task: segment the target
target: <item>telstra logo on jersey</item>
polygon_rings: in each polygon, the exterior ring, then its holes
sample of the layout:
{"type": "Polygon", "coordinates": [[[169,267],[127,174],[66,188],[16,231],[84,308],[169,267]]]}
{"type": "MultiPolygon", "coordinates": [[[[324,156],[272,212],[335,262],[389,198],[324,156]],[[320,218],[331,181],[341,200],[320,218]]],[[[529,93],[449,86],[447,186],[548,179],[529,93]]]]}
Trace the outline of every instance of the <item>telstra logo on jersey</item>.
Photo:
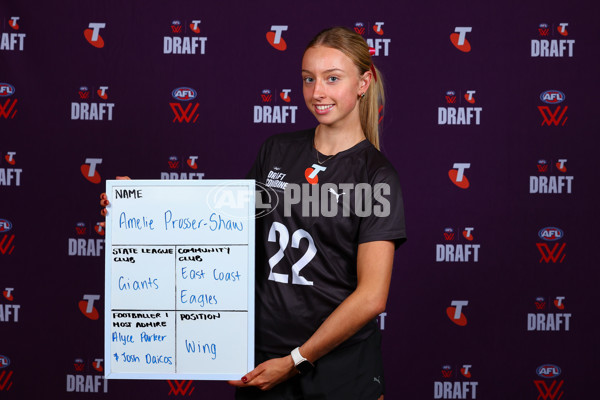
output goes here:
{"type": "Polygon", "coordinates": [[[450,40],[453,45],[459,50],[463,52],[471,52],[471,46],[470,42],[466,38],[466,34],[472,32],[472,27],[455,27],[454,33],[450,34],[450,40]]]}
{"type": "Polygon", "coordinates": [[[468,306],[468,300],[451,300],[451,306],[446,308],[446,313],[448,317],[451,321],[457,325],[462,326],[467,326],[467,319],[465,315],[462,311],[463,307],[468,306]]]}
{"type": "Polygon", "coordinates": [[[96,91],[90,91],[87,86],[81,86],[78,90],[78,100],[86,100],[84,101],[71,102],[71,120],[83,120],[102,121],[104,120],[113,121],[113,109],[116,103],[100,102],[87,102],[91,99],[97,97],[103,101],[108,100],[108,86],[99,86],[96,91]]]}
{"type": "Polygon", "coordinates": [[[443,381],[434,381],[434,399],[477,399],[477,387],[479,382],[471,380],[472,376],[472,365],[468,364],[464,364],[457,370],[460,370],[460,375],[456,374],[457,375],[454,381],[447,380],[453,377],[453,371],[452,366],[448,365],[442,366],[441,374],[442,374],[443,381]]]}
{"type": "Polygon", "coordinates": [[[163,41],[163,54],[199,54],[204,55],[206,51],[206,47],[207,37],[194,36],[200,34],[201,28],[200,30],[201,19],[194,19],[187,23],[182,24],[181,21],[177,20],[172,21],[170,25],[170,31],[178,36],[164,36],[163,41]],[[181,34],[189,33],[188,32],[195,35],[189,36],[181,36],[181,34]]]}
{"type": "Polygon", "coordinates": [[[104,241],[103,237],[105,233],[103,228],[97,223],[92,231],[87,230],[87,225],[83,222],[78,222],[75,226],[76,237],[72,237],[68,238],[68,256],[91,256],[100,257],[104,248],[104,241]]]}
{"type": "Polygon", "coordinates": [[[15,288],[11,287],[7,287],[2,291],[3,298],[9,302],[9,303],[0,304],[0,322],[8,322],[19,323],[19,312],[21,305],[19,304],[14,304],[15,296],[14,297],[15,288]]]}
{"type": "Polygon", "coordinates": [[[86,158],[85,163],[81,165],[80,170],[85,179],[86,179],[90,182],[95,184],[99,184],[101,180],[101,177],[99,173],[96,168],[98,164],[99,165],[103,163],[101,158],[86,158]]]}
{"type": "Polygon", "coordinates": [[[22,168],[13,168],[16,164],[16,152],[12,151],[8,151],[0,160],[0,186],[21,186],[21,178],[22,168]],[[7,163],[10,167],[4,167],[3,163],[7,163]]]}
{"type": "MultiPolygon", "coordinates": [[[[548,243],[535,243],[541,255],[539,262],[551,263],[562,263],[566,255],[563,252],[567,243],[554,243],[551,249],[548,243]]],[[[539,238],[547,242],[555,242],[564,238],[564,234],[561,229],[554,227],[547,227],[539,230],[538,235],[539,238]]]]}
{"type": "Polygon", "coordinates": [[[480,125],[482,107],[475,107],[467,106],[468,107],[455,106],[462,104],[463,100],[472,105],[476,104],[475,90],[466,90],[464,96],[458,96],[459,101],[457,105],[457,100],[456,91],[450,90],[445,93],[445,100],[448,106],[442,107],[438,107],[438,125],[474,125],[480,125]]]}
{"type": "Polygon", "coordinates": [[[462,189],[468,189],[470,185],[469,181],[465,174],[465,170],[470,168],[470,163],[453,163],[453,169],[449,170],[448,175],[453,184],[462,189]]]}
{"type": "MultiPolygon", "coordinates": [[[[553,111],[547,106],[538,106],[539,111],[543,118],[541,125],[545,125],[549,126],[552,125],[557,126],[559,125],[564,126],[568,118],[565,114],[569,106],[556,106],[553,111]]],[[[554,105],[562,103],[565,99],[564,93],[557,90],[547,90],[540,94],[540,99],[543,103],[554,105]]]]}
{"type": "Polygon", "coordinates": [[[260,105],[254,105],[253,112],[253,122],[266,124],[269,123],[276,123],[283,124],[288,123],[295,124],[296,113],[298,106],[288,105],[269,104],[282,102],[290,104],[292,100],[291,93],[291,89],[281,89],[278,96],[273,96],[270,89],[262,89],[260,96],[260,105]]]}
{"type": "Polygon", "coordinates": [[[548,163],[544,158],[537,161],[537,170],[540,175],[533,175],[529,177],[529,194],[572,194],[572,184],[575,176],[566,175],[567,169],[567,158],[562,158],[557,160],[553,165],[552,162],[548,163]],[[561,175],[548,175],[547,172],[552,172],[556,169],[561,175]]]}
{"type": "Polygon", "coordinates": [[[573,57],[573,48],[575,43],[575,39],[548,39],[546,38],[556,36],[559,37],[568,37],[569,34],[567,28],[569,24],[567,23],[560,23],[556,25],[556,29],[552,28],[548,23],[541,23],[538,27],[538,35],[544,39],[531,39],[531,57],[573,57]]]}
{"type": "Polygon", "coordinates": [[[160,172],[161,179],[165,180],[172,179],[203,179],[205,173],[199,172],[195,172],[198,168],[198,156],[188,156],[185,163],[180,163],[179,157],[175,156],[170,156],[167,162],[169,168],[169,172],[160,172]]]}
{"type": "Polygon", "coordinates": [[[287,31],[289,27],[286,25],[272,25],[269,32],[266,33],[266,38],[269,44],[274,48],[280,51],[285,51],[287,48],[287,44],[282,36],[282,32],[287,31]]]}
{"type": "Polygon", "coordinates": [[[100,34],[100,30],[106,28],[106,23],[91,22],[93,23],[89,23],[88,28],[84,30],[84,36],[88,43],[97,48],[103,48],[105,44],[104,40],[100,34]]]}
{"type": "Polygon", "coordinates": [[[94,294],[84,294],[83,299],[79,301],[78,306],[79,310],[81,311],[83,315],[92,320],[99,320],[99,313],[97,309],[94,305],[95,300],[100,300],[100,295],[94,294]]]}
{"type": "Polygon", "coordinates": [[[318,173],[326,170],[327,168],[317,164],[313,164],[312,167],[307,168],[305,171],[305,177],[308,183],[312,185],[317,184],[319,180],[318,177],[318,173]]]}
{"type": "Polygon", "coordinates": [[[0,118],[9,119],[13,119],[17,113],[17,109],[15,107],[18,101],[18,98],[12,98],[15,92],[15,87],[8,83],[0,83],[0,118]]]}
{"type": "Polygon", "coordinates": [[[546,303],[545,298],[540,296],[535,299],[534,305],[536,312],[527,314],[527,331],[570,331],[570,319],[572,315],[571,313],[565,313],[565,296],[555,296],[551,304],[553,305],[552,311],[556,310],[561,312],[551,312],[546,307],[546,303]]]}
{"type": "Polygon", "coordinates": [[[190,101],[193,100],[197,97],[197,92],[190,87],[178,87],[172,91],[171,96],[176,100],[183,102],[189,102],[184,110],[182,103],[169,103],[170,106],[174,114],[173,123],[177,122],[180,123],[195,123],[198,119],[200,114],[197,111],[199,106],[198,102],[194,103],[190,101]]]}
{"type": "Polygon", "coordinates": [[[454,234],[454,229],[450,227],[444,229],[443,237],[446,243],[440,244],[436,244],[436,262],[478,262],[480,244],[466,243],[448,243],[462,238],[468,242],[473,242],[474,238],[473,232],[475,228],[471,227],[466,227],[462,230],[462,234],[459,236],[454,234]]]}
{"type": "Polygon", "coordinates": [[[26,37],[26,33],[18,33],[13,31],[19,31],[21,27],[19,26],[20,16],[12,16],[8,21],[8,25],[11,29],[7,32],[1,33],[0,38],[0,51],[24,51],[24,42],[26,37]]]}

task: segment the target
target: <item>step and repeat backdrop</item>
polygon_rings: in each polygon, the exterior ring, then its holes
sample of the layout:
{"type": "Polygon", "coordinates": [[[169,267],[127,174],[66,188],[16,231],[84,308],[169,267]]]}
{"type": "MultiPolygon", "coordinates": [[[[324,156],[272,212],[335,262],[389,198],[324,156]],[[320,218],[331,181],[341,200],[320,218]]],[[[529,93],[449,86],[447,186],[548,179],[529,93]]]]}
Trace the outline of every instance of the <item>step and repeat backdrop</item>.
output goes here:
{"type": "Polygon", "coordinates": [[[104,232],[97,202],[106,180],[122,174],[141,179],[237,179],[245,177],[262,142],[271,135],[316,126],[303,102],[300,64],[305,45],[320,29],[343,24],[365,38],[386,84],[387,105],[382,111],[382,151],[399,171],[405,199],[408,240],[397,252],[388,309],[379,316],[386,370],[386,399],[584,399],[596,394],[599,319],[595,303],[599,278],[594,236],[598,223],[597,106],[600,29],[592,2],[572,4],[563,1],[457,2],[294,2],[102,1],[25,2],[2,0],[0,7],[0,398],[229,399],[234,390],[225,383],[182,380],[104,380],[104,232]]]}

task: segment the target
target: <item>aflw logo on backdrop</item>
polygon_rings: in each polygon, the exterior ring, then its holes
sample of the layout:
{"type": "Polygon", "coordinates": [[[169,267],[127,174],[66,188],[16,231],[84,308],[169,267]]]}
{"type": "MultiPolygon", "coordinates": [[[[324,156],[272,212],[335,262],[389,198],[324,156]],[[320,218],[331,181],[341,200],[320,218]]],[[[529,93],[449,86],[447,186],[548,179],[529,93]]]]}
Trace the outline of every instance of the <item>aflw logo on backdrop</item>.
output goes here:
{"type": "Polygon", "coordinates": [[[356,22],[354,25],[354,31],[362,36],[364,36],[366,41],[370,48],[371,56],[389,56],[389,48],[391,43],[391,39],[385,37],[385,32],[384,28],[385,22],[378,21],[373,23],[372,26],[370,23],[356,22]]]}
{"type": "Polygon", "coordinates": [[[91,89],[86,86],[80,86],[77,92],[78,101],[71,103],[71,120],[113,121],[113,110],[115,103],[106,102],[109,97],[109,86],[100,86],[96,89],[91,89]],[[93,99],[98,99],[98,101],[89,101],[93,99]]]}
{"type": "Polygon", "coordinates": [[[253,114],[253,123],[278,123],[282,124],[287,123],[295,124],[296,114],[298,107],[299,106],[289,105],[292,101],[291,89],[282,89],[278,92],[273,93],[270,89],[263,89],[260,94],[258,101],[261,104],[254,105],[253,114]],[[276,103],[281,103],[284,105],[279,105],[276,103]]]}
{"type": "Polygon", "coordinates": [[[199,54],[204,55],[206,51],[206,47],[207,37],[202,36],[198,36],[201,31],[201,19],[194,19],[190,21],[173,20],[170,25],[169,30],[174,36],[164,36],[163,41],[163,54],[199,54]]]}
{"type": "Polygon", "coordinates": [[[199,106],[198,102],[191,101],[197,98],[197,92],[192,87],[182,86],[174,89],[171,93],[172,98],[178,101],[177,103],[173,102],[169,103],[170,106],[174,114],[173,123],[195,123],[198,119],[200,114],[197,111],[199,106]],[[185,105],[185,108],[182,106],[185,105]]]}
{"type": "Polygon", "coordinates": [[[8,219],[0,218],[0,255],[10,255],[14,252],[15,247],[14,243],[15,235],[12,231],[13,227],[13,223],[8,219]]]}
{"type": "Polygon", "coordinates": [[[551,263],[562,263],[565,257],[564,250],[566,246],[566,243],[560,242],[564,237],[564,233],[562,229],[555,227],[546,227],[538,230],[538,237],[545,242],[539,243],[535,243],[541,255],[539,262],[551,263]]]}
{"type": "Polygon", "coordinates": [[[543,118],[541,125],[545,125],[564,126],[568,118],[566,114],[568,106],[564,105],[558,105],[564,102],[566,98],[565,94],[563,92],[556,90],[547,90],[540,94],[540,100],[544,103],[548,105],[538,106],[538,109],[543,118]],[[549,105],[556,105],[553,109],[549,105]]]}
{"type": "Polygon", "coordinates": [[[15,107],[18,101],[16,97],[12,97],[15,92],[15,87],[9,83],[0,83],[0,118],[9,119],[13,119],[17,113],[17,109],[15,107]]]}
{"type": "Polygon", "coordinates": [[[0,36],[0,51],[24,51],[24,42],[26,37],[25,33],[20,32],[21,30],[20,22],[21,18],[18,16],[11,16],[7,22],[6,18],[3,18],[3,23],[1,27],[9,26],[8,32],[2,32],[0,36]]]}
{"type": "Polygon", "coordinates": [[[539,39],[531,39],[531,57],[573,57],[574,53],[573,51],[575,40],[566,38],[569,37],[568,23],[560,23],[556,25],[550,25],[546,23],[541,23],[538,27],[537,32],[539,39]],[[558,37],[558,39],[552,38],[554,37],[558,37]]]}

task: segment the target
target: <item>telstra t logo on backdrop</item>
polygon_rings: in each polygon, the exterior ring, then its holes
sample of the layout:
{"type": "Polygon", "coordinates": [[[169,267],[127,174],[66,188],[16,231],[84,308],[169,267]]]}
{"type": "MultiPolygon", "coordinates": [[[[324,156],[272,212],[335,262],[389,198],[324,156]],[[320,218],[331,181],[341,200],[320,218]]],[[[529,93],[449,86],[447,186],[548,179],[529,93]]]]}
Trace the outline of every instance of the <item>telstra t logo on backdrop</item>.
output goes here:
{"type": "Polygon", "coordinates": [[[266,38],[269,44],[276,49],[280,51],[285,51],[287,48],[287,44],[282,36],[282,32],[287,31],[289,27],[286,25],[272,25],[269,32],[266,33],[266,38]]]}
{"type": "Polygon", "coordinates": [[[450,40],[455,47],[459,50],[463,52],[471,52],[471,47],[470,42],[466,38],[466,34],[472,31],[472,27],[455,27],[454,33],[450,34],[450,40]]]}
{"type": "Polygon", "coordinates": [[[450,320],[457,325],[462,326],[467,326],[467,319],[465,315],[462,311],[463,307],[467,307],[469,303],[468,300],[453,300],[450,307],[447,307],[446,312],[447,315],[450,320]]]}
{"type": "Polygon", "coordinates": [[[88,43],[97,48],[103,48],[105,43],[100,33],[100,29],[106,28],[106,23],[97,23],[91,22],[93,23],[89,23],[88,28],[84,30],[84,36],[88,43]]]}
{"type": "Polygon", "coordinates": [[[467,189],[470,185],[469,181],[464,173],[466,169],[470,168],[470,163],[453,163],[453,169],[449,170],[448,175],[451,181],[458,187],[462,189],[467,189]]]}
{"type": "Polygon", "coordinates": [[[102,158],[86,158],[85,163],[81,165],[80,169],[83,176],[90,182],[95,184],[99,184],[101,180],[101,177],[99,173],[96,169],[96,166],[102,163],[102,158]]]}
{"type": "Polygon", "coordinates": [[[99,313],[96,307],[94,307],[94,302],[100,299],[100,295],[94,294],[83,294],[83,300],[80,300],[78,304],[79,310],[88,318],[92,320],[99,320],[99,313]]]}

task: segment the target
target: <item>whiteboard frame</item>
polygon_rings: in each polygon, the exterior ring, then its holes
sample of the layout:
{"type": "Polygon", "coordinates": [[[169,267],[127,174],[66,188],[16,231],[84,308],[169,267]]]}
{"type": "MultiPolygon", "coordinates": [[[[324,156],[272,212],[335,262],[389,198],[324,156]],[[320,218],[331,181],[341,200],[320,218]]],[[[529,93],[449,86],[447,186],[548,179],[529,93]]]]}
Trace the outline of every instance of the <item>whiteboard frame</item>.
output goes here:
{"type": "MultiPolygon", "coordinates": [[[[133,187],[158,186],[167,188],[177,186],[191,186],[222,187],[226,186],[245,187],[248,191],[248,252],[249,256],[248,263],[248,283],[247,292],[248,318],[246,335],[247,339],[247,371],[254,369],[255,319],[255,187],[255,180],[248,179],[238,180],[106,180],[106,193],[108,200],[112,202],[111,198],[114,187],[133,187]]],[[[235,373],[154,373],[140,372],[133,373],[113,372],[111,354],[112,337],[111,330],[113,321],[111,311],[112,292],[111,288],[112,266],[112,218],[110,203],[107,208],[105,238],[105,312],[104,343],[105,347],[104,356],[105,364],[104,379],[176,380],[240,380],[242,375],[235,373]]]]}

